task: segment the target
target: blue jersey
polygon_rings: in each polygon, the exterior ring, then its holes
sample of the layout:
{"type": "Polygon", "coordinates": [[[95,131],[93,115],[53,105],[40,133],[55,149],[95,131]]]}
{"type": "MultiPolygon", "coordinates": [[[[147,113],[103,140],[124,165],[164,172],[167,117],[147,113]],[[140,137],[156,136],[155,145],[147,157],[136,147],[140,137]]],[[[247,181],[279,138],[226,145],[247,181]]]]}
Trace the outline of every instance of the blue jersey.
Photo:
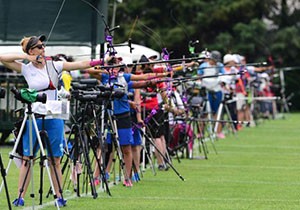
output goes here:
{"type": "MultiPolygon", "coordinates": [[[[131,82],[128,84],[132,87],[130,88],[128,88],[128,92],[132,95],[132,101],[134,101],[134,90],[135,92],[134,87],[133,89],[131,84],[133,83],[131,82]]],[[[130,112],[133,114],[137,113],[136,112],[136,110],[132,108],[130,108],[130,112]]]]}
{"type": "Polygon", "coordinates": [[[199,67],[197,72],[199,76],[200,75],[203,76],[201,85],[210,91],[221,91],[220,81],[218,75],[220,74],[224,74],[224,69],[223,64],[219,63],[218,63],[215,65],[211,65],[207,62],[203,62],[199,67]]]}
{"type": "Polygon", "coordinates": [[[206,71],[210,72],[208,74],[212,75],[223,74],[225,73],[224,66],[222,63],[218,62],[216,66],[213,66],[217,68],[215,68],[209,67],[211,66],[207,63],[209,62],[203,62],[199,67],[197,72],[199,76],[200,75],[204,75],[205,74],[205,70],[206,71]]]}
{"type": "Polygon", "coordinates": [[[106,74],[102,74],[101,80],[102,84],[106,85],[107,84],[110,82],[109,86],[110,85],[113,85],[113,86],[115,90],[121,87],[117,86],[119,85],[114,85],[115,84],[123,85],[125,93],[125,95],[121,98],[115,98],[113,102],[113,113],[116,114],[120,114],[131,111],[130,110],[130,106],[128,100],[128,89],[132,88],[132,83],[130,83],[131,74],[123,73],[119,73],[117,77],[112,77],[109,82],[109,76],[111,75],[106,74]]]}

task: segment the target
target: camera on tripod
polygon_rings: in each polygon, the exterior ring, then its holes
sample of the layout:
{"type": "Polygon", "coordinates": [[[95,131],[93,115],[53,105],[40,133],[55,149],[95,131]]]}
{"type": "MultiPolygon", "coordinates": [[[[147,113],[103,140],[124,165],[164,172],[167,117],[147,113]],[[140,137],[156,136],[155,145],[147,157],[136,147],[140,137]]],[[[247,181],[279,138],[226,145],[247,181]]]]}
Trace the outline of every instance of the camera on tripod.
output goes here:
{"type": "Polygon", "coordinates": [[[38,93],[37,90],[33,89],[30,89],[24,88],[19,91],[16,87],[12,87],[11,90],[15,96],[16,99],[24,103],[30,103],[37,102],[46,103],[47,99],[47,95],[44,93],[38,93]]]}
{"type": "Polygon", "coordinates": [[[114,89],[111,87],[106,87],[102,85],[95,86],[93,89],[87,88],[87,90],[84,86],[78,85],[75,86],[79,89],[72,90],[72,96],[76,99],[82,101],[87,101],[85,102],[91,101],[96,102],[100,100],[106,100],[118,98],[122,98],[125,94],[125,90],[121,88],[114,89]]]}
{"type": "Polygon", "coordinates": [[[96,101],[106,99],[106,100],[118,98],[122,98],[125,94],[125,92],[120,90],[108,91],[96,91],[98,90],[92,91],[84,91],[76,90],[76,91],[72,93],[74,93],[74,97],[79,100],[82,101],[96,101]]]}
{"type": "Polygon", "coordinates": [[[71,87],[72,85],[72,90],[87,90],[92,89],[100,83],[97,81],[99,80],[91,78],[93,79],[82,79],[77,82],[72,82],[71,87]]]}
{"type": "Polygon", "coordinates": [[[193,116],[196,117],[201,113],[203,112],[203,105],[204,101],[203,97],[195,96],[190,99],[189,108],[192,113],[193,116]]]}
{"type": "Polygon", "coordinates": [[[0,98],[5,98],[5,96],[6,92],[4,88],[0,87],[0,98]]]}

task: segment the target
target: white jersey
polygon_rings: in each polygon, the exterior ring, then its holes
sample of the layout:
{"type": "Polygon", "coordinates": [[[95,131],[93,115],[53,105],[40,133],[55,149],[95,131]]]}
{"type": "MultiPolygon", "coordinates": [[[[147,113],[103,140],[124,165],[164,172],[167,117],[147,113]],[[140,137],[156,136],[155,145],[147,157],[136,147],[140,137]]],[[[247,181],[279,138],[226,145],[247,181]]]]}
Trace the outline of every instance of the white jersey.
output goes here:
{"type": "Polygon", "coordinates": [[[202,72],[201,74],[204,78],[202,80],[202,86],[206,88],[207,90],[212,91],[219,91],[221,90],[220,81],[218,76],[220,73],[220,69],[224,67],[220,66],[213,66],[211,65],[207,62],[203,63],[202,63],[199,68],[202,72]]]}
{"type": "Polygon", "coordinates": [[[47,63],[44,67],[43,69],[36,68],[32,63],[26,64],[22,64],[22,70],[21,72],[25,79],[28,85],[28,88],[37,90],[38,91],[43,93],[44,91],[47,95],[47,99],[50,100],[57,100],[57,89],[53,90],[45,90],[49,87],[50,81],[50,77],[54,86],[57,88],[58,84],[59,76],[61,74],[63,66],[63,62],[61,61],[55,62],[51,61],[47,61],[47,63]]]}
{"type": "MultiPolygon", "coordinates": [[[[185,109],[184,104],[180,95],[177,90],[173,90],[175,91],[172,91],[172,95],[171,100],[170,98],[172,106],[176,107],[176,108],[184,110],[185,109]]],[[[173,113],[170,112],[168,113],[169,117],[169,124],[172,125],[176,124],[176,121],[175,122],[173,113]]],[[[181,124],[182,123],[184,122],[182,121],[177,121],[177,123],[181,124]]]]}
{"type": "Polygon", "coordinates": [[[69,111],[66,102],[58,101],[58,92],[57,88],[59,79],[59,75],[62,73],[63,65],[63,61],[46,61],[46,64],[43,69],[36,68],[32,63],[22,64],[22,68],[21,72],[25,79],[28,85],[28,88],[37,90],[40,94],[45,93],[47,96],[47,101],[45,105],[40,102],[36,102],[32,104],[32,108],[33,112],[38,114],[47,115],[47,118],[66,118],[61,116],[69,111]],[[54,85],[55,89],[48,89],[50,83],[50,79],[53,85],[54,85]]]}

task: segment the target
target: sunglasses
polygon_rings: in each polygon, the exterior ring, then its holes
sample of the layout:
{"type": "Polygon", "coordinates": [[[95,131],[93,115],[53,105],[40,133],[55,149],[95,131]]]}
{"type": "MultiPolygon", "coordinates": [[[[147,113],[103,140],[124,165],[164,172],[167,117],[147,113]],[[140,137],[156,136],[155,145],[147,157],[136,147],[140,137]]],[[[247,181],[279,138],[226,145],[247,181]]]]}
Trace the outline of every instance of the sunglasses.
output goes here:
{"type": "Polygon", "coordinates": [[[39,44],[34,46],[30,49],[38,48],[39,49],[45,48],[45,45],[43,44],[39,44]]]}

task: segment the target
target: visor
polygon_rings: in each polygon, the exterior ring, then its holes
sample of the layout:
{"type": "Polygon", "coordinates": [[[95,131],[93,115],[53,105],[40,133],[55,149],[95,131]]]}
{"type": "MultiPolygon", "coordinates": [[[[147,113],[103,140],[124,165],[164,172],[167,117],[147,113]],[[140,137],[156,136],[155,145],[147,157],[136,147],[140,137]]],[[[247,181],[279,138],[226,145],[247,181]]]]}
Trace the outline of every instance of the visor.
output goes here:
{"type": "Polygon", "coordinates": [[[36,37],[38,36],[32,36],[29,40],[26,46],[25,51],[28,55],[29,50],[34,46],[37,45],[38,41],[41,41],[42,42],[46,40],[46,36],[44,35],[39,35],[41,36],[36,37]]]}

